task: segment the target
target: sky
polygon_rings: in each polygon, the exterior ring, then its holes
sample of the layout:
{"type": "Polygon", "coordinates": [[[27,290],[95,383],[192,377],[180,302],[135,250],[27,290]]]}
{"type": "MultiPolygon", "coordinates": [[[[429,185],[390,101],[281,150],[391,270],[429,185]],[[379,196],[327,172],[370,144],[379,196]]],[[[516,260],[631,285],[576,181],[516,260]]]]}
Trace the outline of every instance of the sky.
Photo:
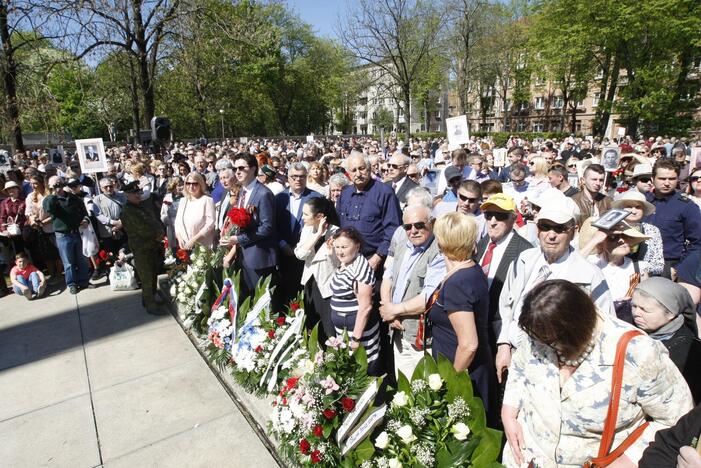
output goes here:
{"type": "Polygon", "coordinates": [[[323,37],[332,38],[337,38],[334,29],[339,14],[345,10],[346,4],[346,0],[286,0],[289,7],[298,14],[303,21],[311,25],[317,34],[323,37]]]}

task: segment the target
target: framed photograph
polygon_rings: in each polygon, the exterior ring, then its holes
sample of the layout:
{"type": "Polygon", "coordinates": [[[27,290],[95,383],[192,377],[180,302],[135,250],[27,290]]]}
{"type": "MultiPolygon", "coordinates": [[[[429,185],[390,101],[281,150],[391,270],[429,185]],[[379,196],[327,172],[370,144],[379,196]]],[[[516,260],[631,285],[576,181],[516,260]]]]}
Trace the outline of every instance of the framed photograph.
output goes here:
{"type": "Polygon", "coordinates": [[[631,214],[630,212],[624,209],[611,209],[605,213],[596,221],[592,222],[592,226],[602,230],[609,231],[631,214]]]}
{"type": "Polygon", "coordinates": [[[82,172],[86,174],[91,173],[106,172],[108,167],[104,146],[102,138],[91,139],[75,140],[76,148],[82,172]]]}
{"type": "Polygon", "coordinates": [[[10,155],[7,151],[3,150],[0,150],[0,168],[4,171],[9,170],[11,167],[11,159],[10,155]]]}
{"type": "Polygon", "coordinates": [[[690,161],[690,172],[694,170],[695,168],[700,167],[701,167],[701,146],[696,146],[691,148],[690,161]]]}
{"type": "Polygon", "coordinates": [[[65,165],[65,153],[62,147],[60,148],[53,148],[49,150],[49,160],[51,164],[58,165],[65,165]]]}
{"type": "Polygon", "coordinates": [[[240,137],[239,140],[240,143],[243,144],[247,144],[248,142],[248,137],[240,137]]]}
{"type": "Polygon", "coordinates": [[[505,148],[501,148],[493,150],[494,164],[495,167],[504,167],[506,163],[507,153],[508,150],[505,148]]]}
{"type": "Polygon", "coordinates": [[[448,142],[450,151],[460,148],[462,144],[470,144],[469,129],[466,115],[462,115],[457,117],[447,118],[446,121],[448,142]]]}
{"type": "Polygon", "coordinates": [[[306,142],[309,143],[314,143],[314,135],[312,134],[306,136],[306,142]]]}
{"type": "Polygon", "coordinates": [[[607,172],[611,172],[615,171],[618,167],[620,159],[621,153],[619,146],[607,146],[602,148],[601,155],[601,163],[604,167],[607,172]]]}

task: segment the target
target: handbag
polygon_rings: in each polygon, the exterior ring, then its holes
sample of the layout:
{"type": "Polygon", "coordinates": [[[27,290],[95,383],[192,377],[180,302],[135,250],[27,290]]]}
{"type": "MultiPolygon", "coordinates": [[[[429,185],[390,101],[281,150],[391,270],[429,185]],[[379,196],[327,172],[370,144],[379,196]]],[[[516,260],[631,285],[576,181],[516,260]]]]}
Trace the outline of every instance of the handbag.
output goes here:
{"type": "Polygon", "coordinates": [[[22,234],[20,226],[16,223],[18,216],[14,218],[8,215],[7,220],[7,231],[10,236],[19,236],[22,234]]]}
{"type": "Polygon", "coordinates": [[[137,282],[133,267],[126,262],[122,264],[116,264],[110,268],[109,278],[110,282],[110,287],[112,291],[121,291],[134,290],[138,288],[137,282]]]}
{"type": "Polygon", "coordinates": [[[584,463],[583,468],[597,468],[606,467],[620,457],[642,434],[650,423],[646,421],[633,431],[616,449],[610,450],[614,440],[620,397],[627,346],[631,339],[643,333],[638,330],[630,330],[622,335],[618,341],[613,369],[613,374],[611,396],[598,453],[597,457],[589,459],[584,463]]]}

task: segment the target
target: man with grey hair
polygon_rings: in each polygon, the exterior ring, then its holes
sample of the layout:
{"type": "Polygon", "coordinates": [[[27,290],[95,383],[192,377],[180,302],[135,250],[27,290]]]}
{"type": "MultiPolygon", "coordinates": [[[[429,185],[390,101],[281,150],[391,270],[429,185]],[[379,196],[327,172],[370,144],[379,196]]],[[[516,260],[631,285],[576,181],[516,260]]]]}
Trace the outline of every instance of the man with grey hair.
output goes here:
{"type": "Polygon", "coordinates": [[[221,180],[222,176],[222,172],[226,169],[233,170],[233,165],[231,161],[227,158],[223,158],[218,160],[215,164],[215,168],[217,175],[216,181],[214,183],[211,193],[211,195],[215,204],[219,202],[224,198],[228,191],[228,188],[222,186],[221,180]]]}
{"type": "Polygon", "coordinates": [[[305,263],[297,259],[294,253],[294,249],[299,241],[303,224],[302,217],[303,207],[307,200],[323,196],[317,192],[307,188],[307,168],[302,162],[292,163],[288,173],[289,187],[275,196],[275,216],[276,220],[278,248],[280,253],[278,263],[279,271],[274,294],[274,298],[279,306],[284,306],[302,289],[301,279],[305,263]]]}
{"type": "Polygon", "coordinates": [[[364,241],[361,252],[368,260],[371,266],[377,274],[381,273],[381,267],[387,255],[391,239],[396,229],[400,224],[400,215],[401,211],[398,198],[391,187],[376,181],[372,178],[370,161],[362,153],[355,151],[346,159],[347,169],[353,184],[344,188],[337,202],[337,209],[340,220],[341,228],[353,227],[360,233],[364,241]]]}
{"type": "Polygon", "coordinates": [[[403,215],[403,225],[398,229],[405,233],[404,241],[397,245],[392,263],[388,264],[383,277],[380,294],[381,302],[380,312],[383,320],[391,325],[395,372],[401,371],[405,376],[411,376],[417,363],[424,356],[423,335],[418,342],[420,316],[425,310],[425,304],[438,286],[445,272],[445,264],[432,232],[431,208],[423,203],[408,205],[403,215]]]}
{"type": "Polygon", "coordinates": [[[402,153],[396,151],[387,164],[389,177],[392,181],[387,183],[391,185],[402,207],[406,202],[406,196],[409,190],[419,185],[417,183],[407,177],[407,171],[410,164],[410,158],[402,153]]]}
{"type": "Polygon", "coordinates": [[[99,213],[96,217],[98,222],[98,235],[102,244],[106,250],[116,255],[125,244],[126,240],[121,220],[122,210],[126,202],[126,198],[124,194],[116,191],[116,183],[112,177],[103,177],[99,182],[101,193],[94,197],[94,202],[99,208],[99,213]]]}

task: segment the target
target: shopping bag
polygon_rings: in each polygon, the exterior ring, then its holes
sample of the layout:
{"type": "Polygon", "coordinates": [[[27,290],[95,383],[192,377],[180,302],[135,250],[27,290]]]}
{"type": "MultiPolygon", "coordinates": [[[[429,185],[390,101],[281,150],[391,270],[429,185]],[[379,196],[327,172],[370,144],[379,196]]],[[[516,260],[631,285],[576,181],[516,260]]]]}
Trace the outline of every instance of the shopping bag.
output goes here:
{"type": "Polygon", "coordinates": [[[119,291],[134,290],[138,288],[138,285],[133,267],[127,263],[120,264],[122,265],[116,264],[112,267],[111,267],[109,276],[111,291],[119,291]]]}

